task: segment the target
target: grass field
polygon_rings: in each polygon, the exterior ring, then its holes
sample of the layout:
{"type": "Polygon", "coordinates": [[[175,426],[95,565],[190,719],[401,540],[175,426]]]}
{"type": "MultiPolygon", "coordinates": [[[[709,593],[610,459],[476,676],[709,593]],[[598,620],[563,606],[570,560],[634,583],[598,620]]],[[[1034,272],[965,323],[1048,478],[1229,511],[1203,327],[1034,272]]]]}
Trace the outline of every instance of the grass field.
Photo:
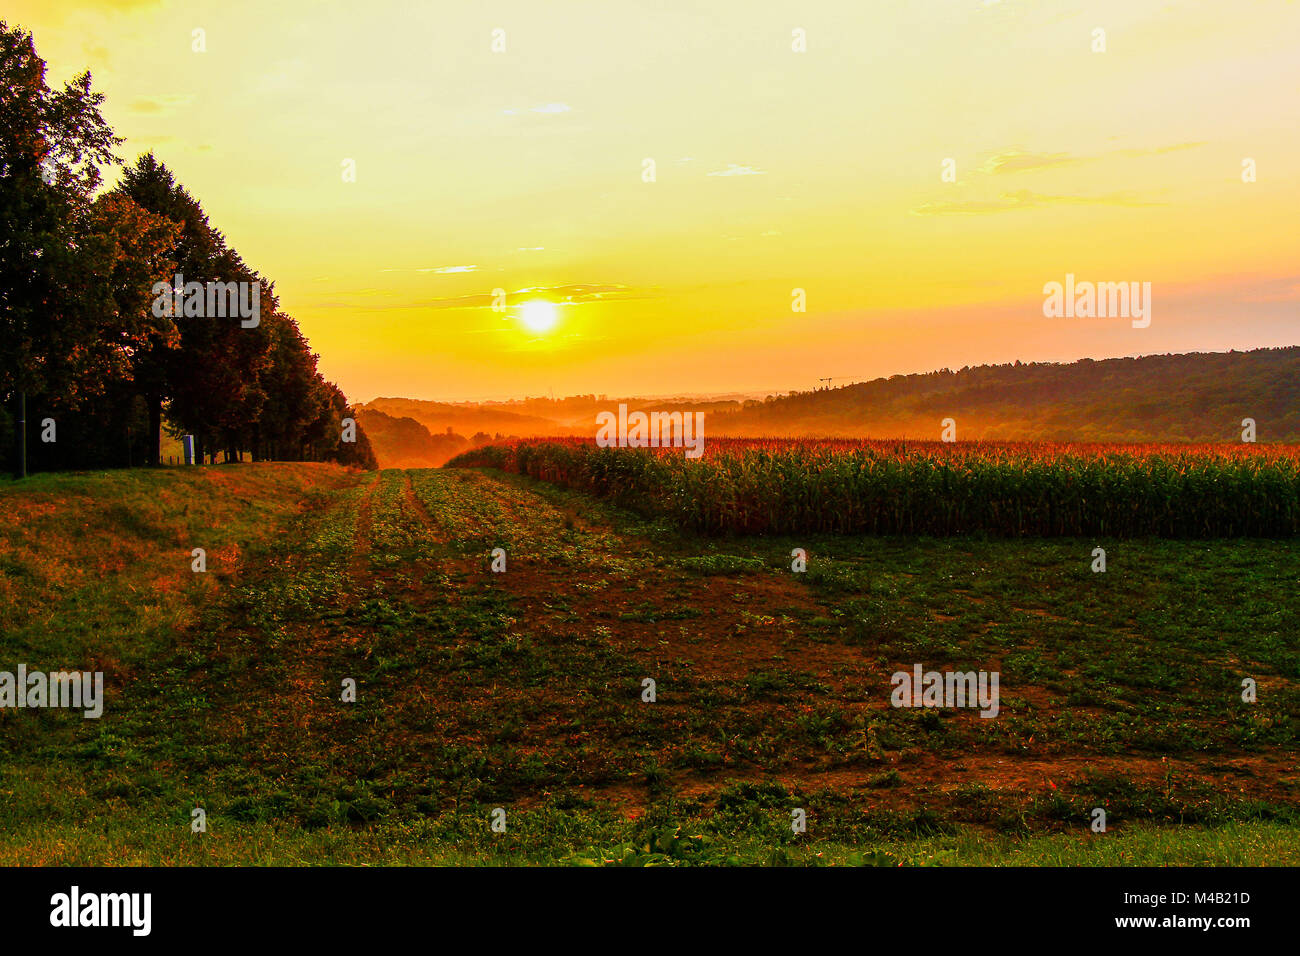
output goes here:
{"type": "Polygon", "coordinates": [[[578,492],[503,473],[451,469],[354,473],[333,466],[260,464],[47,476],[0,484],[0,670],[104,670],[108,697],[101,720],[55,710],[0,710],[0,864],[372,863],[1173,864],[1300,864],[1296,723],[1300,710],[1300,546],[1289,540],[1013,539],[835,536],[704,538],[578,492]],[[1001,671],[1001,713],[891,708],[890,674],[913,666],[1001,671]],[[208,832],[191,833],[192,808],[206,809],[208,832]],[[1090,832],[1090,812],[1106,809],[1108,832],[1090,832]],[[1090,571],[1094,547],[1107,549],[1107,573],[1090,571]],[[808,572],[791,573],[792,549],[807,551],[808,572]],[[1258,702],[1242,703],[1241,681],[1257,680],[1258,702]],[[191,571],[191,549],[206,549],[207,572],[191,571]],[[792,809],[806,810],[807,833],[791,832],[792,809]],[[506,550],[506,573],[492,573],[490,552],[506,550]],[[344,678],[357,681],[356,702],[340,700],[344,678]],[[493,809],[506,810],[505,833],[489,829],[493,809]],[[643,678],[656,681],[656,701],[643,702],[643,678]]]}

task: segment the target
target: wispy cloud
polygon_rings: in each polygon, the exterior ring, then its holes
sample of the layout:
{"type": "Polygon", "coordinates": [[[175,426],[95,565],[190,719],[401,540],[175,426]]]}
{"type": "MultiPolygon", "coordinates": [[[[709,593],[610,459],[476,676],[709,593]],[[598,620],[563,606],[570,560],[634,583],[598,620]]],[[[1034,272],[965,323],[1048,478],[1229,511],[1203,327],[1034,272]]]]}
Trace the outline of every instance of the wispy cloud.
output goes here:
{"type": "Polygon", "coordinates": [[[1205,142],[1185,142],[1162,147],[1148,148],[1128,148],[1097,155],[1075,156],[1068,153],[1048,153],[1032,152],[1016,147],[1003,150],[986,159],[978,170],[984,174],[1001,175],[1096,162],[1112,156],[1131,158],[1164,154],[1204,146],[1205,142]]]}
{"type": "MultiPolygon", "coordinates": [[[[583,304],[600,301],[649,298],[657,294],[651,289],[640,289],[618,284],[572,284],[549,287],[526,287],[507,292],[507,305],[512,306],[527,300],[543,300],[561,304],[583,304]]],[[[470,309],[491,308],[495,303],[495,297],[488,292],[389,304],[383,306],[361,305],[354,301],[338,301],[323,303],[318,307],[334,309],[355,309],[359,311],[372,311],[396,309],[470,309]]],[[[362,290],[354,295],[366,295],[380,290],[362,290]]]]}
{"type": "Polygon", "coordinates": [[[378,270],[382,273],[393,273],[412,272],[424,274],[450,274],[474,272],[478,269],[477,265],[451,265],[453,266],[430,267],[411,269],[387,268],[378,270]]]}
{"type": "Polygon", "coordinates": [[[1009,149],[998,153],[988,159],[980,168],[981,172],[996,175],[1077,164],[1088,160],[1070,156],[1067,152],[1047,154],[1026,152],[1018,149],[1009,149]]]}
{"type": "Polygon", "coordinates": [[[747,165],[738,165],[733,163],[728,165],[725,169],[712,171],[706,174],[707,176],[718,177],[766,175],[766,171],[747,165]]]}
{"type": "Polygon", "coordinates": [[[1137,207],[1164,205],[1157,201],[1147,200],[1129,193],[1116,193],[1094,196],[1044,195],[1025,190],[1003,193],[997,200],[963,200],[930,202],[911,209],[913,215],[975,215],[1067,205],[1091,205],[1137,207]]]}
{"type": "Polygon", "coordinates": [[[615,299],[629,299],[646,298],[650,296],[649,290],[638,290],[628,286],[619,284],[574,284],[565,286],[522,288],[510,295],[538,299],[545,299],[552,302],[578,304],[582,303],[615,299]]]}

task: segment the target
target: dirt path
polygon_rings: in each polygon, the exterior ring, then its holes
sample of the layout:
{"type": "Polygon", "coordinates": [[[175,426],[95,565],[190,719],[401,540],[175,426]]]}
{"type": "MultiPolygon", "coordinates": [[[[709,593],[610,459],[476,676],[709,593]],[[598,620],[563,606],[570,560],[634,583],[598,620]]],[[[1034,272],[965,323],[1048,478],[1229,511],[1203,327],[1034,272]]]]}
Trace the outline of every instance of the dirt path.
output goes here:
{"type": "Polygon", "coordinates": [[[353,543],[350,555],[350,570],[353,581],[363,583],[370,579],[369,555],[371,550],[371,539],[375,497],[381,483],[377,474],[366,488],[358,506],[353,543]]]}

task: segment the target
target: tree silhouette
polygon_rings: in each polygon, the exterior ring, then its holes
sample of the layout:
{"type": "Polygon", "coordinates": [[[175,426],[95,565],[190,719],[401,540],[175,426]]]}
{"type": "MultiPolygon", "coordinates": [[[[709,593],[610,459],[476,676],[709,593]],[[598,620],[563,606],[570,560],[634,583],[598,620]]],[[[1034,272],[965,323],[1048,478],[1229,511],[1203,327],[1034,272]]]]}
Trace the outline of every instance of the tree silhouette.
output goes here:
{"type": "Polygon", "coordinates": [[[317,372],[317,360],[293,319],[281,312],[273,283],[248,265],[210,222],[200,203],[151,152],[140,156],[113,190],[97,197],[102,166],[119,162],[111,150],[120,143],[98,112],[102,96],[93,92],[86,72],[56,92],[45,86],[45,68],[29,33],[0,21],[0,392],[15,400],[15,472],[25,474],[28,450],[20,426],[31,410],[59,421],[61,442],[33,447],[41,467],[158,463],[164,413],[176,433],[193,433],[199,458],[238,460],[247,449],[255,458],[326,459],[373,469],[374,453],[359,424],[353,441],[343,441],[343,419],[354,417],[345,396],[317,372]],[[233,313],[213,316],[205,306],[171,315],[171,287],[178,274],[186,284],[235,283],[258,295],[258,321],[233,313]]]}

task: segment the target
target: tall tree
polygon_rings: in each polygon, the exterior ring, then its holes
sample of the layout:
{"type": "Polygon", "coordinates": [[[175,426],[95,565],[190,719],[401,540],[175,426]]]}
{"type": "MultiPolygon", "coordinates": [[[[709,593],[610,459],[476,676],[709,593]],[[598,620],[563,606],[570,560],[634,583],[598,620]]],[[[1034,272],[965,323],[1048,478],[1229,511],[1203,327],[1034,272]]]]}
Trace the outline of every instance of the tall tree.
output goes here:
{"type": "MultiPolygon", "coordinates": [[[[170,170],[149,151],[126,169],[116,191],[156,215],[169,219],[179,228],[168,254],[177,272],[188,282],[214,278],[215,262],[225,250],[221,235],[213,229],[199,202],[177,182],[170,170]]],[[[207,429],[201,415],[202,391],[207,385],[200,362],[212,351],[211,327],[201,321],[186,322],[183,316],[170,316],[178,334],[154,339],[141,355],[139,383],[147,402],[151,419],[160,418],[164,400],[174,400],[173,417],[196,438],[196,456],[202,461],[207,429]]]]}
{"type": "MultiPolygon", "coordinates": [[[[351,415],[343,394],[317,372],[316,360],[293,319],[281,313],[273,284],[247,265],[208,219],[201,205],[150,152],[140,157],[114,190],[97,198],[102,166],[118,162],[112,151],[119,142],[98,112],[102,96],[91,91],[91,75],[83,73],[59,91],[49,90],[31,35],[0,20],[0,397],[14,397],[17,421],[25,421],[29,392],[38,415],[56,415],[75,440],[42,447],[40,466],[157,463],[164,407],[173,425],[194,434],[199,456],[224,450],[229,461],[251,447],[256,456],[326,459],[373,466],[373,455],[359,427],[356,442],[340,442],[341,420],[351,415]],[[257,321],[237,310],[214,316],[207,283],[235,284],[242,305],[258,304],[257,321]],[[159,290],[168,295],[175,275],[183,276],[185,300],[197,289],[201,307],[176,314],[153,309],[159,290]]],[[[15,454],[16,470],[25,474],[25,453],[15,454]]]]}
{"type": "Polygon", "coordinates": [[[101,182],[100,167],[118,162],[112,151],[120,142],[99,113],[102,94],[92,92],[90,72],[83,73],[55,92],[45,82],[46,64],[37,54],[31,33],[0,20],[0,391],[13,396],[17,415],[15,471],[20,477],[26,472],[25,405],[28,391],[72,393],[89,379],[82,360],[95,353],[96,308],[103,300],[86,301],[90,287],[78,271],[79,237],[88,233],[91,198],[101,182]]]}
{"type": "MultiPolygon", "coordinates": [[[[242,444],[250,441],[266,397],[259,384],[272,338],[259,319],[257,324],[246,324],[237,316],[203,316],[173,316],[180,338],[175,344],[159,341],[149,353],[141,377],[153,416],[167,398],[170,417],[195,437],[197,456],[213,456],[220,446],[232,458],[242,444]]],[[[238,253],[228,246],[223,235],[211,225],[201,205],[150,152],[126,170],[117,190],[143,207],[176,223],[181,229],[170,254],[185,283],[235,282],[258,288],[261,313],[275,311],[274,288],[243,262],[238,253]]]]}

